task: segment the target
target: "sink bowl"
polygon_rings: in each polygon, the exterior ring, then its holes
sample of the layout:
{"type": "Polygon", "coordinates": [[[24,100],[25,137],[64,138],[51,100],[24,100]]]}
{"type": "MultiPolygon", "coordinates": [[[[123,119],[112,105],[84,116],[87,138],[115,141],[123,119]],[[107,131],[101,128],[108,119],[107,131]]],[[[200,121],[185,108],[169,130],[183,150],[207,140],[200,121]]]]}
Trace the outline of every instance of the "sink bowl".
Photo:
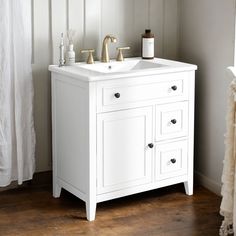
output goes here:
{"type": "Polygon", "coordinates": [[[128,60],[121,62],[113,61],[109,63],[102,63],[98,62],[94,64],[83,64],[77,65],[81,68],[92,71],[96,72],[105,73],[117,73],[142,70],[151,69],[153,69],[167,66],[168,65],[161,64],[154,62],[143,60],[128,60]]]}
{"type": "Polygon", "coordinates": [[[197,66],[171,60],[164,59],[160,58],[155,58],[151,60],[144,60],[139,57],[135,57],[131,58],[125,58],[125,61],[121,62],[113,60],[109,63],[103,63],[99,61],[95,61],[95,64],[87,64],[84,62],[76,63],[72,66],[59,67],[56,65],[50,65],[48,70],[58,73],[62,73],[66,75],[76,79],[80,79],[84,81],[102,81],[113,79],[126,78],[130,77],[131,78],[145,76],[150,76],[154,75],[171,73],[196,70],[197,66]]]}

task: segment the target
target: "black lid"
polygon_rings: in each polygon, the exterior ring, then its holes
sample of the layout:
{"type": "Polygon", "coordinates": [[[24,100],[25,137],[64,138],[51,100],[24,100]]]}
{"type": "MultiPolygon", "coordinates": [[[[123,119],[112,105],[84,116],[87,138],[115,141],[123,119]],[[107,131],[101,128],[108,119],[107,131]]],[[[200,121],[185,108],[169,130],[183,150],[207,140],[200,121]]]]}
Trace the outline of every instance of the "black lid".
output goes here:
{"type": "Polygon", "coordinates": [[[151,29],[145,29],[145,33],[151,33],[151,29]]]}

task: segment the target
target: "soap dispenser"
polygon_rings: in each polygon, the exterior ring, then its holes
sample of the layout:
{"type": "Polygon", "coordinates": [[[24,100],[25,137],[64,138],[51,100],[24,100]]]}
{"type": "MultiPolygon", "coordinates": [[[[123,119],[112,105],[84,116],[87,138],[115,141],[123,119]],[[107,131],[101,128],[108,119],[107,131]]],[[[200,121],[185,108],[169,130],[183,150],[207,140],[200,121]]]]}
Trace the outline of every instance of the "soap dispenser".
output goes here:
{"type": "Polygon", "coordinates": [[[73,44],[71,44],[73,43],[69,44],[69,48],[66,54],[66,65],[70,66],[74,64],[75,62],[75,53],[73,49],[73,44]]]}
{"type": "Polygon", "coordinates": [[[154,59],[154,35],[151,31],[151,29],[146,29],[144,34],[142,34],[142,59],[154,59]]]}

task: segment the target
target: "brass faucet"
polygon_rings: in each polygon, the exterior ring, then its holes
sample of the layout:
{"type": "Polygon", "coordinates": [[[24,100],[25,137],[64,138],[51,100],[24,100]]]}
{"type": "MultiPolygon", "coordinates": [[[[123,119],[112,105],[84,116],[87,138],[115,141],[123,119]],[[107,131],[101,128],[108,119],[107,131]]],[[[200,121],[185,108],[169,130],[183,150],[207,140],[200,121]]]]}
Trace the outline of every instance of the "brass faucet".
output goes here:
{"type": "Polygon", "coordinates": [[[106,62],[104,63],[110,62],[110,60],[108,50],[108,45],[109,39],[112,43],[117,41],[117,40],[114,36],[108,35],[106,35],[103,41],[102,50],[101,58],[101,62],[106,62]]]}

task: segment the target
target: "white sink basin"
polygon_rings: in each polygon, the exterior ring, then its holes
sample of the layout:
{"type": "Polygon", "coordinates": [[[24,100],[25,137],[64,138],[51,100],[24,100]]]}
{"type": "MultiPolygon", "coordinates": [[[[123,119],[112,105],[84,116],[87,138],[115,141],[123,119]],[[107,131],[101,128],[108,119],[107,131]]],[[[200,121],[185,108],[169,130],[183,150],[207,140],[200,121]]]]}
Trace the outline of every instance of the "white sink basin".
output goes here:
{"type": "Polygon", "coordinates": [[[175,61],[158,58],[155,58],[151,60],[144,60],[138,57],[132,58],[125,58],[126,61],[120,62],[113,60],[109,63],[103,63],[99,61],[95,61],[95,64],[77,63],[72,66],[68,66],[58,67],[58,65],[50,65],[48,70],[60,73],[62,73],[68,76],[85,81],[97,81],[113,79],[133,77],[147,76],[170,73],[175,72],[189,71],[196,70],[197,66],[175,61]]]}
{"type": "Polygon", "coordinates": [[[108,63],[103,63],[97,62],[94,64],[83,64],[77,65],[81,68],[92,71],[103,73],[110,73],[136,71],[140,70],[153,69],[168,66],[166,65],[157,63],[145,60],[126,60],[128,61],[119,62],[115,61],[108,63]]]}

